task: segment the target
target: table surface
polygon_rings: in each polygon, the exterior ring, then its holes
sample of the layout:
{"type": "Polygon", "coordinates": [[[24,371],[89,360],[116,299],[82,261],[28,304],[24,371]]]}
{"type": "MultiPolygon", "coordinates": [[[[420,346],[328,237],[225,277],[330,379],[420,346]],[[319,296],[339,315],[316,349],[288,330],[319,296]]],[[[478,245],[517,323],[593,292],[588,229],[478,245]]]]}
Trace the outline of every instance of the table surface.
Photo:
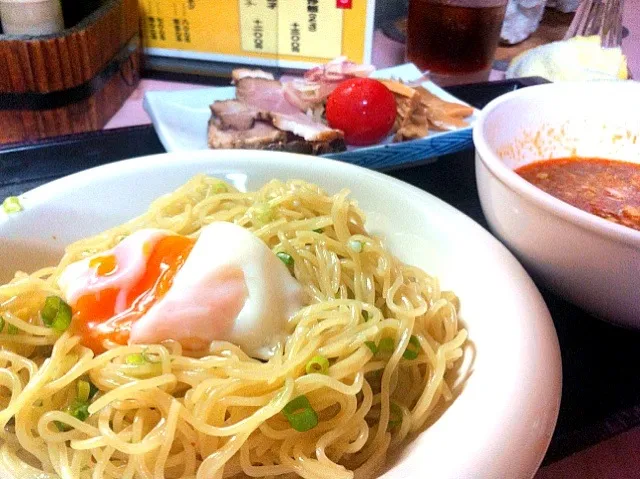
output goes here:
{"type": "MultiPolygon", "coordinates": [[[[640,443],[640,367],[640,355],[636,354],[640,341],[640,332],[625,331],[595,319],[540,287],[554,319],[562,350],[564,376],[563,401],[556,431],[542,468],[536,478],[565,477],[598,478],[640,477],[640,456],[636,452],[640,443]]],[[[0,197],[20,193],[52,179],[84,169],[124,158],[162,152],[162,147],[152,127],[145,125],[118,129],[124,123],[147,122],[139,104],[145,90],[152,88],[198,88],[202,85],[172,84],[155,80],[145,80],[106,131],[43,141],[37,145],[15,147],[0,153],[0,197]]],[[[486,227],[477,196],[473,163],[473,149],[443,157],[427,164],[390,172],[391,175],[420,187],[453,205],[486,227]],[[456,189],[447,186],[456,183],[456,189]]],[[[514,88],[513,83],[496,83],[456,88],[452,93],[479,107],[498,95],[514,88]]]]}

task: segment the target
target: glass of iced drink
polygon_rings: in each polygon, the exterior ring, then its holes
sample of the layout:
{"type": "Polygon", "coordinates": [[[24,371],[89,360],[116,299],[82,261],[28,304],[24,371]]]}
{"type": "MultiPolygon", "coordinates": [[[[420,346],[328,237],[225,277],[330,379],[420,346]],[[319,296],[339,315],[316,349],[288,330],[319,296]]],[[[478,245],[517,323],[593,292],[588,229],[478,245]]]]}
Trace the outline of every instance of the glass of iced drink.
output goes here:
{"type": "Polygon", "coordinates": [[[487,80],[499,40],[501,28],[504,18],[507,0],[410,0],[407,27],[407,58],[422,70],[428,70],[434,82],[446,85],[487,80]]]}

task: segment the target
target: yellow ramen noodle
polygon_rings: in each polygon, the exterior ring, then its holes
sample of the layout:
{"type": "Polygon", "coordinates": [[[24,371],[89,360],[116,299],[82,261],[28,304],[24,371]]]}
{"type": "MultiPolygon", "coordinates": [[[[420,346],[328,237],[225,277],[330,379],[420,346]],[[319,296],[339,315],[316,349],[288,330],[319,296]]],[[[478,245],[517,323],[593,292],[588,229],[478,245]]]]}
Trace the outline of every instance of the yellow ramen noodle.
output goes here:
{"type": "Polygon", "coordinates": [[[388,454],[433,420],[434,410],[453,398],[444,374],[462,357],[467,332],[458,324],[458,299],[452,292],[441,291],[437,279],[396,259],[380,239],[367,233],[362,212],[346,191],[330,196],[316,186],[302,181],[272,181],[257,191],[244,193],[217,179],[199,175],[173,193],[157,199],[145,214],[127,223],[69,246],[59,265],[30,274],[18,273],[13,281],[0,287],[0,313],[3,327],[0,336],[0,476],[25,479],[74,478],[191,478],[208,479],[234,477],[368,478],[377,476],[388,454]],[[56,282],[65,266],[114,246],[131,233],[144,228],[159,228],[195,238],[203,227],[215,221],[233,222],[251,231],[275,252],[286,252],[293,260],[291,272],[303,288],[307,304],[291,319],[287,338],[267,362],[251,358],[236,345],[215,340],[204,355],[189,354],[174,340],[160,344],[115,346],[97,355],[68,330],[60,332],[43,324],[41,313],[48,295],[64,297],[56,282]],[[302,396],[302,408],[316,414],[317,425],[300,433],[282,410],[302,396]],[[70,407],[89,383],[93,390],[81,414],[70,414],[70,407]],[[144,360],[129,361],[132,354],[144,360]]]}

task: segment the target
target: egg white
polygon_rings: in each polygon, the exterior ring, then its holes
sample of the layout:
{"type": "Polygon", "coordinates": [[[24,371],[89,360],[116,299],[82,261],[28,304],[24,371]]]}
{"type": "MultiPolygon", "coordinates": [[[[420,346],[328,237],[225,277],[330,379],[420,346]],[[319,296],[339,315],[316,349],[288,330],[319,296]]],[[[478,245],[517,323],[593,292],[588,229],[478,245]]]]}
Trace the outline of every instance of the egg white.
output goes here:
{"type": "Polygon", "coordinates": [[[279,258],[272,252],[266,244],[246,229],[234,224],[225,222],[215,222],[204,228],[186,261],[174,278],[172,286],[163,297],[152,306],[147,313],[133,325],[130,337],[130,343],[157,343],[167,339],[179,341],[188,349],[199,349],[215,340],[228,341],[237,345],[250,356],[265,359],[270,357],[279,341],[283,341],[287,333],[289,319],[303,307],[302,288],[279,258]],[[236,317],[230,317],[226,302],[238,300],[237,294],[242,294],[244,303],[236,317]],[[241,277],[245,284],[240,293],[237,287],[224,288],[225,277],[236,281],[241,277]]]}

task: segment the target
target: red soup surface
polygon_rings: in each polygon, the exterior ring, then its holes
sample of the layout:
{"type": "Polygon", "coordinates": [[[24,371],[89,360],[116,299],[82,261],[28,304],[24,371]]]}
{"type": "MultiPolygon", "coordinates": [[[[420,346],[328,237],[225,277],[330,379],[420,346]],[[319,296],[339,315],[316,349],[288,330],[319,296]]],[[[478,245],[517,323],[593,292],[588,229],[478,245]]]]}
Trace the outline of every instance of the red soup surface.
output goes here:
{"type": "Polygon", "coordinates": [[[523,178],[551,195],[583,210],[613,222],[640,230],[640,164],[595,158],[565,158],[563,159],[545,160],[526,165],[515,170],[523,178]]]}

